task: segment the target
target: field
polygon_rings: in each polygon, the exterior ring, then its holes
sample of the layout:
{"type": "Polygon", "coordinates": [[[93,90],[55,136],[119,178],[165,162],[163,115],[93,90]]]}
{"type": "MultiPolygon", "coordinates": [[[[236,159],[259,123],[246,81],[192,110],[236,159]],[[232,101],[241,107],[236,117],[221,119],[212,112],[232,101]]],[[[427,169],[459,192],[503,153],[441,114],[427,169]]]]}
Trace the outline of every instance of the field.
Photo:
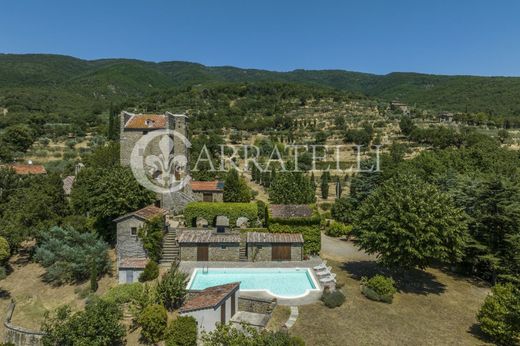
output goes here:
{"type": "MultiPolygon", "coordinates": [[[[346,302],[339,308],[329,309],[320,302],[301,307],[299,317],[295,325],[290,330],[291,334],[300,336],[310,345],[471,345],[483,345],[488,344],[480,338],[476,326],[476,313],[490,290],[485,286],[440,270],[431,268],[424,272],[420,271],[414,273],[407,279],[408,284],[400,286],[392,304],[371,301],[360,292],[359,281],[362,276],[371,276],[379,270],[374,260],[357,253],[348,252],[350,244],[346,243],[345,252],[349,258],[344,261],[329,261],[338,277],[338,281],[345,284],[341,289],[346,297],[346,302]]],[[[342,242],[328,238],[329,243],[342,242]]],[[[325,245],[325,253],[329,245],[325,245]]]]}

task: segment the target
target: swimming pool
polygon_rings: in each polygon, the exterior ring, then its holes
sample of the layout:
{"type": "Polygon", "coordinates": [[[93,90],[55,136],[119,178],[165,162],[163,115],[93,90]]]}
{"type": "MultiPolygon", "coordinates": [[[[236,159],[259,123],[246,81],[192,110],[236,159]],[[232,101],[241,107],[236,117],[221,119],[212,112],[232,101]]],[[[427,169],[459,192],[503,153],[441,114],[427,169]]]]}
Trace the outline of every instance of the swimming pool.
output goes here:
{"type": "Polygon", "coordinates": [[[187,288],[194,290],[201,290],[208,287],[220,285],[233,282],[240,282],[240,291],[265,291],[276,297],[285,298],[295,298],[302,297],[311,291],[319,291],[319,287],[309,269],[307,268],[210,268],[208,269],[196,268],[193,273],[188,284],[187,288]]]}

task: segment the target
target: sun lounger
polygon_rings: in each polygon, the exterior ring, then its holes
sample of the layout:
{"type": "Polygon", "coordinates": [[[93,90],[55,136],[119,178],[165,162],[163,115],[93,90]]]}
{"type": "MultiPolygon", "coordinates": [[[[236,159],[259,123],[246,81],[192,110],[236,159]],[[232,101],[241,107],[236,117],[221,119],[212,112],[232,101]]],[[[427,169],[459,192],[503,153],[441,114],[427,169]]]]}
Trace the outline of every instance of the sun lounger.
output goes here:
{"type": "Polygon", "coordinates": [[[324,276],[332,274],[331,273],[332,267],[328,266],[330,267],[327,267],[322,270],[316,271],[316,275],[320,276],[324,276]]]}
{"type": "Polygon", "coordinates": [[[325,283],[336,282],[336,274],[332,273],[330,276],[323,278],[322,277],[319,281],[322,283],[325,283]]]}
{"type": "Polygon", "coordinates": [[[319,265],[314,267],[313,269],[316,271],[327,269],[326,268],[327,261],[326,260],[324,261],[320,264],[319,265]]]}

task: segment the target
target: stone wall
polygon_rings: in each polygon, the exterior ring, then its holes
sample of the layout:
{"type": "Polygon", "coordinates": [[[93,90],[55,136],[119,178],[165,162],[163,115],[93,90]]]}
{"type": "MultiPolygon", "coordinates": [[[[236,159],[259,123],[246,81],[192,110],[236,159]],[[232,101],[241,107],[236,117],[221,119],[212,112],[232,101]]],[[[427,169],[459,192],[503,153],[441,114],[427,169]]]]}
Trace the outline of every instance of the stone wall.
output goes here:
{"type": "MultiPolygon", "coordinates": [[[[272,261],[272,248],[270,243],[248,243],[248,261],[255,262],[265,262],[272,261]]],[[[303,259],[302,255],[303,251],[302,244],[298,244],[294,243],[296,244],[291,244],[291,261],[299,261],[303,259]]]]}
{"type": "MultiPolygon", "coordinates": [[[[212,202],[223,202],[223,192],[211,192],[212,196],[212,202]]],[[[199,201],[203,201],[203,192],[202,192],[197,191],[193,192],[193,197],[194,195],[195,200],[199,201]]]]}
{"type": "MultiPolygon", "coordinates": [[[[208,251],[208,261],[239,261],[239,243],[229,243],[223,244],[210,244],[208,251]]],[[[186,261],[197,261],[197,244],[193,243],[185,243],[180,245],[180,254],[181,260],[186,261]]]]}
{"type": "Polygon", "coordinates": [[[131,228],[136,226],[137,230],[145,225],[143,221],[134,217],[128,217],[128,218],[117,223],[117,239],[116,250],[118,259],[127,258],[146,258],[147,256],[141,240],[138,236],[131,236],[131,228]]]}
{"type": "Polygon", "coordinates": [[[15,309],[16,305],[14,301],[12,300],[8,307],[7,312],[6,318],[4,322],[5,334],[4,343],[11,343],[17,346],[38,346],[42,345],[41,339],[45,334],[42,332],[29,330],[12,324],[11,319],[15,309]]]}
{"type": "Polygon", "coordinates": [[[266,314],[270,315],[274,309],[276,307],[277,303],[276,299],[265,299],[249,297],[240,296],[238,302],[238,311],[244,311],[256,313],[266,314]]]}

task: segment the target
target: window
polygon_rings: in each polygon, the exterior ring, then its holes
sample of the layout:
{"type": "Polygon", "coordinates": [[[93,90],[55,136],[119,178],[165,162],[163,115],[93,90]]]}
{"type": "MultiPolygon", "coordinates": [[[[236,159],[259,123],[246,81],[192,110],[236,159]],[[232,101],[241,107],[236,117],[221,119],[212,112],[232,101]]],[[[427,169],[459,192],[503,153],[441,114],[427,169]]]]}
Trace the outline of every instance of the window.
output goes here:
{"type": "Polygon", "coordinates": [[[131,227],[131,235],[133,236],[137,236],[137,227],[131,227]]]}

